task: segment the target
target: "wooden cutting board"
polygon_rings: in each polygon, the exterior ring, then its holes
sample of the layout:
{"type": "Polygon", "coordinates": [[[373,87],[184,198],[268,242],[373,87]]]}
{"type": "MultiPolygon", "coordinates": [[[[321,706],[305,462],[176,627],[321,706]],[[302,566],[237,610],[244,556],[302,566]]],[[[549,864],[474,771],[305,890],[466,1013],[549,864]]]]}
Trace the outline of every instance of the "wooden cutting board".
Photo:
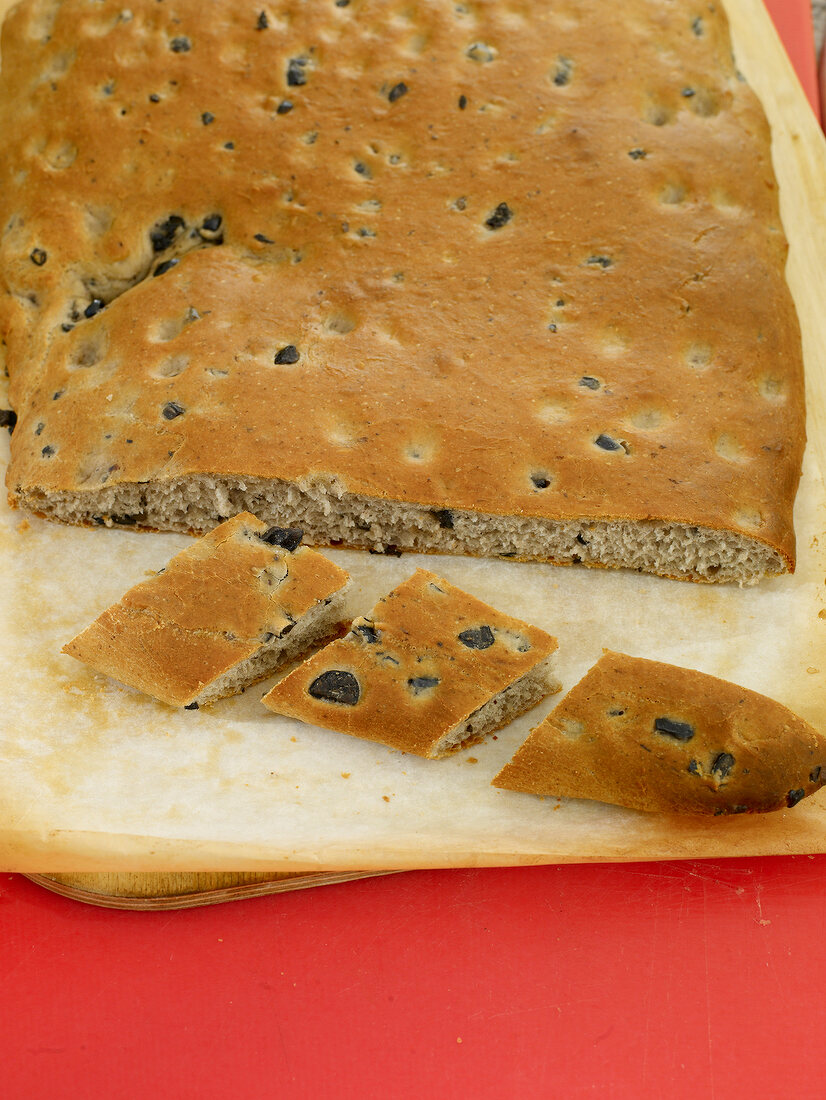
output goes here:
{"type": "Polygon", "coordinates": [[[189,908],[344,882],[379,875],[384,872],[249,873],[174,873],[147,872],[143,873],[70,874],[50,875],[35,874],[26,876],[33,882],[63,896],[100,907],[148,911],[189,908]]]}
{"type": "MultiPolygon", "coordinates": [[[[105,904],[152,908],[196,904],[201,892],[206,900],[225,900],[224,891],[273,892],[361,876],[352,866],[373,867],[376,874],[385,866],[433,866],[602,859],[674,858],[776,851],[822,851],[826,834],[826,813],[800,808],[768,836],[758,835],[761,822],[736,822],[737,835],[719,830],[694,840],[687,829],[673,830],[665,838],[645,836],[636,847],[625,842],[608,845],[590,828],[577,831],[574,844],[550,846],[542,837],[535,847],[506,848],[498,820],[493,844],[480,853],[470,848],[447,852],[393,849],[392,858],[369,838],[354,859],[352,847],[342,852],[318,845],[304,858],[304,866],[339,867],[329,872],[288,871],[268,852],[245,865],[282,867],[278,874],[261,871],[225,875],[141,874],[137,875],[65,874],[34,878],[51,888],[105,904]]],[[[826,253],[826,220],[819,213],[826,209],[826,149],[821,133],[762,5],[754,0],[727,0],[737,56],[746,62],[747,75],[763,101],[774,127],[774,157],[781,183],[786,228],[794,243],[789,277],[803,323],[808,375],[810,455],[814,455],[821,469],[826,469],[826,317],[822,302],[822,258],[826,253]]],[[[101,834],[68,835],[36,823],[30,833],[39,846],[36,851],[25,851],[13,869],[85,866],[130,865],[123,849],[130,837],[117,835],[118,847],[102,848],[101,834]]],[[[131,864],[156,865],[161,861],[153,838],[149,854],[139,852],[131,864]]],[[[40,808],[36,789],[20,816],[26,826],[40,808]]],[[[232,850],[224,855],[223,866],[244,865],[232,850]]],[[[176,865],[205,866],[187,853],[176,865]]],[[[78,788],[70,785],[67,796],[73,806],[78,803],[78,788]]],[[[168,843],[180,857],[179,842],[172,837],[168,843]]],[[[220,862],[210,850],[207,866],[220,862]]],[[[284,844],[282,834],[274,829],[275,841],[284,844]]],[[[818,512],[818,532],[822,532],[822,512],[818,512]]],[[[826,631],[826,609],[819,611],[826,631]]],[[[29,833],[14,842],[29,842],[29,833]]],[[[820,668],[802,670],[820,675],[820,668]]],[[[287,865],[302,866],[298,859],[287,865]]]]}

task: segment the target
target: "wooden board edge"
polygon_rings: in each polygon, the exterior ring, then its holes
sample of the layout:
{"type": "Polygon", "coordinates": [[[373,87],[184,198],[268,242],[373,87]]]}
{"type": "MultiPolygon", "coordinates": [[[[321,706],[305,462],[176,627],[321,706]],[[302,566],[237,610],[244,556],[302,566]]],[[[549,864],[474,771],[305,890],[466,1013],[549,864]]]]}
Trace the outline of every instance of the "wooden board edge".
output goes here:
{"type": "Polygon", "coordinates": [[[223,873],[220,877],[235,882],[230,885],[204,887],[203,883],[215,879],[216,875],[194,873],[189,875],[178,873],[165,877],[178,880],[174,885],[178,892],[144,895],[141,888],[149,880],[162,877],[154,874],[119,874],[115,876],[100,874],[55,875],[25,874],[25,878],[39,886],[64,897],[97,907],[137,911],[156,911],[192,908],[304,889],[347,882],[359,879],[401,873],[392,871],[340,871],[276,874],[270,876],[223,873]],[[131,885],[125,882],[113,883],[112,878],[132,880],[131,885]],[[253,877],[257,881],[241,881],[253,877]]]}

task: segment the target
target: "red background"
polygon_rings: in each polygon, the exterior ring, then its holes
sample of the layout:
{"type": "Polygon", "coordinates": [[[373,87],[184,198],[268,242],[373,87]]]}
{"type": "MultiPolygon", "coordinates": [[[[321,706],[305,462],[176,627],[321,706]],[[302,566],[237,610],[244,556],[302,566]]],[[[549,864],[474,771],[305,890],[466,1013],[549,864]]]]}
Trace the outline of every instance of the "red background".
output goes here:
{"type": "MultiPolygon", "coordinates": [[[[488,1098],[580,1097],[653,1098],[826,1098],[820,1058],[826,1023],[826,997],[819,988],[826,963],[826,855],[725,861],[416,872],[187,911],[139,913],[95,909],[54,896],[17,875],[0,875],[0,1099],[5,1100],[165,1097],[252,1097],[417,1100],[450,1096],[488,1098]]],[[[808,0],[772,0],[770,5],[813,105],[817,95],[808,0]]]]}

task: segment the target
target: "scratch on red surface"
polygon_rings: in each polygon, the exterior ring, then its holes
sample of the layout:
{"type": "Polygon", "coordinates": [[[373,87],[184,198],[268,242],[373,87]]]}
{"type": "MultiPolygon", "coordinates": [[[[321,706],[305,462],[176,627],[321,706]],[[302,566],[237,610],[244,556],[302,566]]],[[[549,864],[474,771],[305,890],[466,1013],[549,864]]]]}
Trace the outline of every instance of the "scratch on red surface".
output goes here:
{"type": "Polygon", "coordinates": [[[763,885],[755,881],[755,898],[757,906],[757,910],[758,914],[757,923],[762,926],[770,926],[772,922],[768,919],[763,919],[762,900],[761,896],[763,889],[763,885]]]}
{"type": "Polygon", "coordinates": [[[710,1093],[711,1100],[715,1100],[713,1045],[711,1021],[711,998],[709,982],[710,975],[709,964],[709,932],[707,902],[707,881],[703,880],[703,934],[705,977],[704,986],[705,992],[707,1027],[708,1065],[710,1093]]]}

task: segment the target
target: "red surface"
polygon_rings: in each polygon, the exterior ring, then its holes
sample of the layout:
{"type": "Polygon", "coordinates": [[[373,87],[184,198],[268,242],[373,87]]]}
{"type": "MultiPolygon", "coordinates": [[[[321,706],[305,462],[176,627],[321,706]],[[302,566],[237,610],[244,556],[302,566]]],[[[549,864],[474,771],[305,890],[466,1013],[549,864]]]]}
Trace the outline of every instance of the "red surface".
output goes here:
{"type": "Polygon", "coordinates": [[[818,87],[818,78],[810,0],[765,0],[765,4],[771,15],[779,33],[784,42],[801,84],[817,116],[820,117],[820,107],[818,87]]]}
{"type": "MultiPolygon", "coordinates": [[[[820,1061],[826,1014],[820,978],[826,969],[826,856],[726,861],[411,873],[190,911],[144,914],[93,909],[50,894],[19,876],[0,875],[0,1100],[215,1098],[438,1100],[449,1097],[498,1100],[592,1096],[639,1100],[817,1098],[826,1096],[820,1061]]],[[[813,102],[816,95],[807,0],[770,0],[813,102]]]]}
{"type": "Polygon", "coordinates": [[[583,1097],[648,1098],[819,1098],[826,1093],[820,1065],[826,1010],[820,979],[825,967],[826,856],[728,861],[411,873],[191,911],[145,914],[91,909],[47,893],[18,876],[0,876],[0,1005],[0,1094],[7,1100],[41,1098],[252,1097],[414,1100],[583,1097]]]}

